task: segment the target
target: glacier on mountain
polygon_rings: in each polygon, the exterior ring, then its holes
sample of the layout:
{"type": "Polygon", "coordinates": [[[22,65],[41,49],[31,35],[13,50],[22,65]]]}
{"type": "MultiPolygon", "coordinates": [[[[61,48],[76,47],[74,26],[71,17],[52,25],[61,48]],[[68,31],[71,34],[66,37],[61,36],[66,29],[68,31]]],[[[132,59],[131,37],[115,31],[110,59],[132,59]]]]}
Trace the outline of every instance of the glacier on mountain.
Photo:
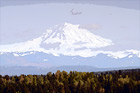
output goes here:
{"type": "Polygon", "coordinates": [[[13,55],[16,56],[21,56],[30,55],[34,53],[35,52],[42,52],[49,54],[53,54],[55,56],[63,55],[70,56],[74,56],[89,57],[96,56],[101,53],[104,54],[105,54],[109,57],[115,58],[115,59],[127,57],[129,54],[129,56],[134,54],[140,57],[140,51],[131,49],[132,50],[118,51],[115,52],[111,51],[105,51],[100,49],[100,48],[114,45],[114,41],[113,43],[112,40],[104,38],[100,36],[96,35],[85,29],[79,28],[79,25],[75,25],[68,23],[63,23],[65,24],[57,25],[51,27],[41,36],[32,40],[20,43],[13,44],[9,45],[0,45],[0,51],[1,55],[4,53],[8,53],[13,52],[13,55]],[[94,51],[91,49],[99,49],[95,51],[94,51]],[[29,53],[24,53],[24,52],[28,52],[29,53]],[[34,52],[30,52],[33,51],[35,51],[34,52]],[[24,54],[19,54],[22,53],[24,54]]]}

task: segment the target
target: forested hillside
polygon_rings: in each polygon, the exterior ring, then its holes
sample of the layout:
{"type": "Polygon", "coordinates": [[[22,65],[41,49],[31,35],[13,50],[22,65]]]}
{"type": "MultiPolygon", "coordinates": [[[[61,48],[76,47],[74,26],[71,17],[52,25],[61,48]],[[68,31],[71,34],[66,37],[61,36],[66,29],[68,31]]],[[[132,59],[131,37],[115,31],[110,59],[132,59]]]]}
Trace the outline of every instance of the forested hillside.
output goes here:
{"type": "Polygon", "coordinates": [[[58,70],[56,73],[52,73],[50,72],[45,75],[29,75],[11,76],[6,75],[4,76],[0,75],[0,93],[140,93],[140,69],[133,69],[131,70],[121,70],[117,71],[99,72],[82,72],[70,71],[69,73],[65,71],[62,71],[62,72],[58,70]]]}

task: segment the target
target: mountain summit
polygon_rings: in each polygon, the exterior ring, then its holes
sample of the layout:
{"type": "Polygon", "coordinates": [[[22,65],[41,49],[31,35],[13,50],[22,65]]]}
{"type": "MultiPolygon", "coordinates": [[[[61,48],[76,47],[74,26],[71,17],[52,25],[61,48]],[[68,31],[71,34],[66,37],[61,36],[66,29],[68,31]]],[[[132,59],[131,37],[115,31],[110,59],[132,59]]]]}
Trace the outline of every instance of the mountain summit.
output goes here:
{"type": "Polygon", "coordinates": [[[22,53],[29,52],[33,53],[31,51],[37,52],[41,52],[49,54],[53,54],[55,56],[64,55],[69,56],[73,56],[90,57],[95,56],[101,53],[104,54],[105,54],[110,57],[116,58],[123,58],[129,55],[131,55],[136,54],[139,58],[140,56],[140,51],[134,50],[133,49],[124,51],[119,51],[115,52],[111,51],[104,51],[100,49],[100,48],[109,46],[113,44],[111,40],[103,38],[103,37],[96,35],[88,31],[89,30],[79,28],[79,25],[75,25],[68,23],[63,23],[65,24],[57,25],[51,27],[44,33],[39,37],[32,40],[20,43],[13,44],[9,45],[0,45],[0,52],[1,54],[6,52],[22,53]],[[93,51],[94,49],[99,50],[97,51],[93,51]]]}
{"type": "Polygon", "coordinates": [[[41,36],[30,41],[9,45],[2,45],[0,49],[1,49],[0,51],[5,52],[19,52],[36,51],[43,51],[48,53],[49,52],[56,52],[62,54],[68,52],[79,51],[88,49],[104,47],[108,46],[113,44],[111,40],[103,38],[97,35],[95,35],[87,30],[85,29],[81,29],[80,30],[79,25],[74,25],[69,23],[65,23],[62,25],[56,25],[47,29],[47,31],[41,36]]]}
{"type": "Polygon", "coordinates": [[[57,25],[47,30],[46,33],[43,34],[42,39],[41,47],[42,47],[48,50],[49,49],[60,49],[62,48],[66,50],[72,50],[85,48],[89,49],[87,48],[98,48],[108,46],[113,44],[111,40],[102,38],[102,37],[95,35],[92,33],[84,29],[80,29],[79,26],[80,25],[75,25],[68,23],[63,24],[65,25],[57,25]]]}

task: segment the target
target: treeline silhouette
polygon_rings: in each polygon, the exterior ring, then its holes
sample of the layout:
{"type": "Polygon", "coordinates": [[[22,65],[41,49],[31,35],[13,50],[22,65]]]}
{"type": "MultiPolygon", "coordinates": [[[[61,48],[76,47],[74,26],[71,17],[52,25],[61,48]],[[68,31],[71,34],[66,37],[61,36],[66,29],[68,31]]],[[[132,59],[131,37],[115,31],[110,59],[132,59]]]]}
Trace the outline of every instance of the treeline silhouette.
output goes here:
{"type": "Polygon", "coordinates": [[[4,76],[0,75],[0,93],[140,93],[140,69],[134,69],[132,70],[121,70],[117,71],[99,72],[82,72],[70,71],[68,74],[66,71],[62,71],[62,72],[58,70],[56,73],[52,73],[50,72],[45,75],[23,75],[23,74],[19,76],[10,76],[6,75],[4,76]]]}

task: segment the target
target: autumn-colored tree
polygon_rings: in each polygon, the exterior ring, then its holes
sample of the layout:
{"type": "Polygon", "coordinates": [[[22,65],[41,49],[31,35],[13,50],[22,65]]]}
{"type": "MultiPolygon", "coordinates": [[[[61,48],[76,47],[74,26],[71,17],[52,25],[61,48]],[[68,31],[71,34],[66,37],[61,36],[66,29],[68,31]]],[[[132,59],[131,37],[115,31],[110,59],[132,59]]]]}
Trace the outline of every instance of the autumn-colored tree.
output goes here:
{"type": "Polygon", "coordinates": [[[0,93],[140,93],[140,69],[133,69],[131,70],[124,70],[105,72],[84,72],[70,71],[69,73],[65,71],[62,71],[62,73],[59,69],[55,74],[50,72],[46,75],[23,75],[23,74],[19,76],[10,76],[6,75],[4,76],[0,75],[0,93]]]}

